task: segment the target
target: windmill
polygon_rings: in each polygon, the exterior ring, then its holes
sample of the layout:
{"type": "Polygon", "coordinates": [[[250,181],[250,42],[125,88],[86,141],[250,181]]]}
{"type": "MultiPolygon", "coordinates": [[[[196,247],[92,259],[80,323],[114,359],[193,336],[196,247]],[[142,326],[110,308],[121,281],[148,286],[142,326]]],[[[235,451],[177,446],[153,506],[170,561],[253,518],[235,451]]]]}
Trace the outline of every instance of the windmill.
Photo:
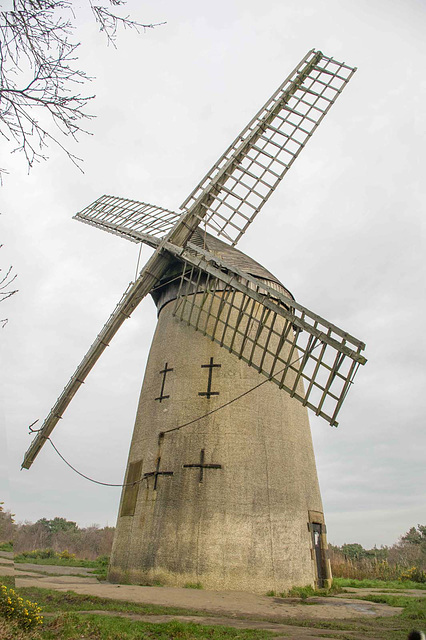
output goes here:
{"type": "Polygon", "coordinates": [[[122,324],[149,292],[158,308],[158,322],[145,373],[121,499],[109,574],[110,580],[140,583],[155,581],[175,585],[201,581],[204,587],[263,591],[307,584],[323,585],[332,578],[327,557],[326,530],[315,465],[307,408],[333,425],[359,366],[365,363],[363,343],[305,307],[265,268],[234,247],[287,172],[356,70],[311,49],[181,205],[182,214],[141,202],[105,195],[74,216],[79,220],[156,250],[126,291],[60,396],[27,451],[21,467],[29,468],[87,375],[122,324]]]}

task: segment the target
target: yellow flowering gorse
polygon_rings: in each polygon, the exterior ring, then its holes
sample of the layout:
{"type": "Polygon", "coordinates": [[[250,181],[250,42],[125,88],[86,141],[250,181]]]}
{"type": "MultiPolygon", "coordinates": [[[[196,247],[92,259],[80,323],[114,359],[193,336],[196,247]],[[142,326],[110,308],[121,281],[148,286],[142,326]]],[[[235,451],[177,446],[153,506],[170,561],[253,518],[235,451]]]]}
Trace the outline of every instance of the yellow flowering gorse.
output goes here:
{"type": "Polygon", "coordinates": [[[421,583],[426,583],[426,572],[415,566],[405,570],[400,576],[400,581],[408,580],[421,583]]]}
{"type": "Polygon", "coordinates": [[[18,623],[20,627],[27,630],[35,628],[39,625],[43,624],[43,617],[41,614],[41,609],[36,603],[26,600],[25,602],[22,597],[18,596],[14,589],[8,589],[5,585],[1,585],[0,590],[0,614],[7,619],[14,619],[18,623]]]}

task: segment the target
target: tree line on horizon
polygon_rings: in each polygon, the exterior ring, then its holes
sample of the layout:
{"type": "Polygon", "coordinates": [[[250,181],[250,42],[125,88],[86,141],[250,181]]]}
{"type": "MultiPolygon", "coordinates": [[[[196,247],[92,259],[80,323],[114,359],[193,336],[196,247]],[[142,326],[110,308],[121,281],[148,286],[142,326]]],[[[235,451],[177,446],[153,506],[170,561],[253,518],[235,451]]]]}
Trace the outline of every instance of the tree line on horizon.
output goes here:
{"type": "Polygon", "coordinates": [[[360,579],[381,579],[386,580],[405,579],[417,582],[426,582],[426,526],[418,524],[417,527],[411,527],[405,534],[401,535],[398,541],[391,546],[381,546],[380,548],[364,549],[360,543],[354,543],[344,544],[340,546],[329,544],[329,554],[333,575],[337,577],[360,579]]]}
{"type": "Polygon", "coordinates": [[[52,519],[42,518],[33,523],[29,522],[16,523],[13,514],[0,504],[0,545],[7,546],[17,553],[36,550],[52,550],[58,553],[66,551],[80,558],[94,560],[100,556],[109,555],[111,551],[115,528],[109,526],[101,527],[96,524],[86,527],[79,527],[77,523],[62,517],[56,517],[52,519]]]}
{"type": "MultiPolygon", "coordinates": [[[[94,560],[100,556],[110,556],[115,528],[110,526],[102,527],[96,524],[86,527],[79,527],[77,523],[62,517],[56,517],[52,519],[42,518],[33,523],[29,522],[16,523],[13,514],[0,503],[0,547],[7,545],[17,553],[38,550],[50,550],[58,554],[66,552],[82,559],[94,560]]],[[[384,546],[365,549],[360,543],[346,543],[340,546],[329,544],[329,555],[334,577],[357,578],[399,579],[401,576],[421,582],[426,582],[426,525],[419,525],[412,527],[391,546],[384,546]]]]}

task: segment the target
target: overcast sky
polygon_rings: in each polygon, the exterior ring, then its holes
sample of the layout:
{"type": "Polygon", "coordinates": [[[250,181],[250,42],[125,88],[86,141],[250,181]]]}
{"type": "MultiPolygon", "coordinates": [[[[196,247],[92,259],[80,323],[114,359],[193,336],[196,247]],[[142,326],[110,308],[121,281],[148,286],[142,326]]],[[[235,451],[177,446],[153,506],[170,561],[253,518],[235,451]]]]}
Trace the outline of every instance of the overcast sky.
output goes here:
{"type": "MultiPolygon", "coordinates": [[[[85,10],[80,12],[81,65],[95,79],[86,91],[97,94],[89,109],[97,116],[89,125],[94,135],[82,139],[73,150],[84,159],[84,175],[52,147],[49,161],[38,165],[28,174],[22,158],[2,153],[0,163],[11,170],[1,190],[1,269],[12,264],[19,277],[19,293],[2,306],[0,317],[9,316],[8,326],[1,332],[3,410],[6,418],[12,509],[21,521],[62,515],[83,525],[115,525],[120,490],[91,484],[71,472],[47,443],[31,469],[19,471],[22,458],[31,441],[27,426],[38,418],[42,421],[134,275],[138,256],[138,245],[71,220],[72,215],[104,193],[132,198],[175,209],[309,49],[316,48],[359,69],[287,176],[238,245],[272,272],[295,294],[297,300],[367,343],[368,364],[360,370],[339,417],[338,429],[309,414],[330,543],[359,542],[365,546],[391,544],[411,526],[426,522],[424,324],[425,302],[424,208],[426,63],[425,43],[426,9],[424,0],[290,0],[128,1],[128,13],[144,23],[168,21],[165,25],[140,35],[127,31],[119,36],[118,49],[108,48],[85,10]]],[[[154,303],[147,297],[115,337],[51,437],[65,457],[81,471],[104,482],[120,483],[123,477],[143,373],[156,320],[154,303]]],[[[142,248],[143,262],[150,250],[142,248]]]]}

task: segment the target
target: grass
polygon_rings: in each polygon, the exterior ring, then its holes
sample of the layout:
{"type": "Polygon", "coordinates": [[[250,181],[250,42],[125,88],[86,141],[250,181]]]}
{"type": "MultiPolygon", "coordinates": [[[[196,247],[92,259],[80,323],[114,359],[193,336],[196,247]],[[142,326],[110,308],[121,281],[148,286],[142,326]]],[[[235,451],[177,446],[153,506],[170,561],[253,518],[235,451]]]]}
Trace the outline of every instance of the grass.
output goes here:
{"type": "Polygon", "coordinates": [[[193,582],[189,582],[184,585],[184,588],[191,589],[203,589],[201,582],[191,583],[193,582]]]}
{"type": "Polygon", "coordinates": [[[8,621],[0,617],[0,636],[1,640],[28,640],[31,638],[35,637],[35,636],[19,629],[18,625],[10,621],[8,621]]]}
{"type": "Polygon", "coordinates": [[[94,561],[90,560],[73,558],[60,558],[56,557],[46,558],[32,558],[22,554],[16,554],[13,560],[17,563],[27,563],[41,565],[50,565],[72,567],[82,567],[98,569],[102,567],[100,565],[95,559],[94,561]]]}
{"type": "MultiPolygon", "coordinates": [[[[348,596],[371,602],[387,604],[394,607],[401,607],[403,611],[393,617],[381,617],[365,619],[341,620],[314,620],[301,617],[282,620],[285,624],[303,627],[314,627],[337,632],[336,636],[341,640],[352,637],[352,635],[345,635],[346,632],[361,634],[363,638],[370,638],[376,640],[405,640],[409,631],[415,628],[425,629],[426,623],[426,597],[409,596],[399,592],[405,589],[425,589],[422,584],[411,582],[368,580],[335,579],[333,583],[334,588],[340,592],[344,591],[344,587],[375,588],[388,591],[388,593],[378,593],[364,596],[360,596],[355,593],[348,596]]],[[[303,599],[315,595],[334,595],[330,593],[320,593],[324,590],[314,591],[311,586],[301,588],[294,588],[282,596],[295,596],[303,599]]],[[[278,595],[273,590],[266,595],[278,595]]]]}
{"type": "MultiPolygon", "coordinates": [[[[267,640],[276,634],[260,630],[245,630],[222,627],[203,626],[193,623],[181,623],[174,621],[156,624],[113,616],[104,616],[93,613],[80,613],[100,610],[118,614],[123,613],[145,615],[181,615],[202,616],[206,613],[181,608],[129,602],[76,593],[70,591],[64,592],[35,587],[22,587],[17,590],[21,597],[37,602],[44,614],[59,614],[53,617],[45,617],[45,627],[38,636],[29,634],[25,636],[28,640],[63,640],[71,640],[84,637],[93,640],[172,640],[176,639],[183,640],[232,640],[236,638],[243,640],[267,640]]],[[[22,637],[15,634],[16,629],[11,625],[8,633],[3,630],[1,638],[13,640],[22,637]]]]}
{"type": "Polygon", "coordinates": [[[391,589],[397,591],[408,589],[415,589],[426,590],[426,583],[421,583],[410,581],[401,581],[397,580],[387,581],[375,579],[365,579],[361,580],[344,578],[334,578],[332,583],[341,588],[347,587],[360,588],[370,588],[391,589]]]}
{"type": "Polygon", "coordinates": [[[104,610],[145,615],[205,615],[205,612],[198,612],[182,608],[174,607],[168,607],[152,604],[143,604],[118,600],[83,594],[78,594],[72,591],[62,592],[36,587],[22,587],[18,589],[21,596],[26,599],[37,602],[42,608],[44,612],[67,612],[104,610]]]}
{"type": "MultiPolygon", "coordinates": [[[[47,621],[43,631],[37,636],[32,636],[45,640],[76,640],[82,638],[89,638],[93,640],[211,640],[268,640],[278,634],[267,631],[259,630],[245,630],[226,627],[206,626],[193,623],[183,623],[176,621],[158,624],[113,617],[107,617],[92,614],[86,615],[71,613],[58,615],[55,619],[47,621]]],[[[11,640],[17,636],[9,635],[11,640]]],[[[27,635],[28,640],[32,635],[27,635]]]]}
{"type": "Polygon", "coordinates": [[[13,543],[11,542],[2,542],[4,543],[0,543],[0,551],[9,552],[13,552],[13,543]]]}
{"type": "Polygon", "coordinates": [[[301,600],[305,600],[308,598],[316,596],[317,597],[325,597],[335,595],[339,593],[342,593],[343,589],[338,585],[333,583],[332,587],[328,589],[324,588],[320,589],[315,589],[310,585],[303,587],[295,587],[285,592],[276,592],[275,590],[271,590],[266,593],[267,596],[274,597],[289,598],[287,597],[296,598],[300,598],[301,600]]]}
{"type": "Polygon", "coordinates": [[[107,579],[108,564],[105,561],[105,556],[101,556],[96,560],[92,560],[72,558],[61,558],[57,556],[44,558],[38,557],[34,558],[24,553],[14,555],[14,563],[26,563],[39,565],[73,567],[81,567],[93,569],[92,573],[97,576],[98,580],[103,581],[107,579]]]}
{"type": "Polygon", "coordinates": [[[301,599],[305,599],[316,596],[319,597],[330,596],[335,595],[342,592],[344,590],[338,585],[333,583],[331,587],[327,589],[327,588],[314,589],[312,586],[308,585],[304,587],[294,587],[285,594],[280,594],[284,597],[300,597],[301,599]]]}
{"type": "Polygon", "coordinates": [[[358,599],[366,600],[372,602],[388,604],[390,606],[403,608],[403,611],[400,617],[422,621],[426,620],[426,597],[413,597],[404,595],[372,594],[368,596],[363,596],[358,599]]]}
{"type": "Polygon", "coordinates": [[[148,623],[140,621],[129,621],[122,618],[112,618],[93,615],[85,616],[79,616],[75,614],[69,614],[59,621],[61,628],[60,638],[77,638],[86,637],[104,639],[116,638],[121,640],[137,640],[143,639],[169,640],[174,639],[185,640],[206,639],[217,640],[238,638],[242,640],[264,640],[274,637],[274,633],[261,630],[243,630],[226,627],[206,626],[193,623],[183,623],[176,621],[165,623],[148,623]]]}
{"type": "MultiPolygon", "coordinates": [[[[75,640],[83,638],[93,640],[235,640],[266,640],[276,635],[262,630],[246,630],[215,626],[205,626],[194,623],[172,621],[164,623],[151,623],[119,616],[119,614],[158,615],[176,616],[180,615],[203,616],[207,612],[102,598],[95,596],[30,587],[16,589],[22,597],[37,602],[47,615],[45,627],[36,640],[75,640]],[[99,611],[109,611],[110,615],[100,616],[99,611]]],[[[405,640],[409,631],[414,628],[424,628],[426,624],[426,598],[390,592],[368,595],[361,599],[403,608],[402,614],[389,617],[344,619],[314,619],[301,616],[294,618],[280,617],[279,622],[297,627],[311,627],[331,632],[326,636],[342,640],[363,638],[373,640],[405,640]]],[[[0,618],[0,638],[7,640],[20,640],[21,636],[2,630],[0,618]]],[[[302,592],[309,598],[312,594],[310,589],[297,590],[300,598],[302,592]]],[[[392,583],[379,584],[380,590],[385,585],[392,588],[392,583]]],[[[238,619],[255,619],[240,615],[238,619]]],[[[256,619],[268,620],[268,615],[256,619]]],[[[33,636],[27,635],[27,640],[33,640],[33,636]]],[[[314,595],[324,595],[322,590],[314,595]]]]}
{"type": "Polygon", "coordinates": [[[4,585],[8,587],[9,588],[15,588],[15,577],[10,575],[2,576],[0,574],[0,585],[4,585]]]}

